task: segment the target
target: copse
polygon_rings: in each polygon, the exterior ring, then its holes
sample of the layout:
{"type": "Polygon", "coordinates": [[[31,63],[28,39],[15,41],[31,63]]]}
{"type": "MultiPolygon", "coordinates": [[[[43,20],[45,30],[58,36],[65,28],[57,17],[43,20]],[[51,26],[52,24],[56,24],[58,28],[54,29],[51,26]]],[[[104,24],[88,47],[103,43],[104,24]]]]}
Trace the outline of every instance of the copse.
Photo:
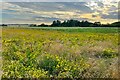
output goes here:
{"type": "Polygon", "coordinates": [[[62,23],[60,23],[62,22],[58,20],[56,21],[52,21],[54,22],[50,25],[53,27],[60,27],[62,23]]]}
{"type": "Polygon", "coordinates": [[[70,19],[72,20],[65,20],[64,22],[58,21],[60,20],[54,21],[53,22],[51,25],[53,27],[82,27],[80,26],[85,27],[91,27],[89,26],[93,23],[87,21],[83,21],[79,22],[81,21],[70,19]]]}
{"type": "Polygon", "coordinates": [[[47,27],[50,26],[43,23],[40,25],[37,26],[40,27],[47,27]]]}
{"type": "Polygon", "coordinates": [[[75,20],[71,19],[72,20],[66,20],[62,22],[58,20],[57,21],[53,21],[53,23],[49,26],[56,27],[119,27],[120,26],[120,22],[116,22],[109,24],[101,24],[101,22],[94,22],[94,23],[87,21],[82,20],[82,21],[75,20]]]}
{"type": "Polygon", "coordinates": [[[40,25],[31,24],[30,27],[119,27],[120,26],[120,22],[116,22],[109,24],[101,24],[101,22],[95,22],[93,23],[86,20],[85,22],[84,20],[80,21],[71,19],[69,20],[65,20],[62,22],[59,20],[54,20],[51,25],[47,25],[43,23],[40,25]]]}

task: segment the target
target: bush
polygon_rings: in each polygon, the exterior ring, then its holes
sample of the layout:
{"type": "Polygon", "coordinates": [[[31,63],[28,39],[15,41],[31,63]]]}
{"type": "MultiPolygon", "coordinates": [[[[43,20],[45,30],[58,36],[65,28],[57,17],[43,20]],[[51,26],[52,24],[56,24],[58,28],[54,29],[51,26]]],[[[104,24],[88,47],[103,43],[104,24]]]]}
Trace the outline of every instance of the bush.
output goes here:
{"type": "Polygon", "coordinates": [[[41,69],[38,69],[34,68],[26,67],[18,61],[10,61],[5,61],[4,63],[3,70],[4,72],[2,76],[4,78],[41,78],[41,77],[45,78],[48,76],[46,75],[47,73],[48,72],[41,69]],[[7,63],[7,65],[4,64],[7,63]],[[8,62],[9,62],[9,66],[8,63],[8,62]]]}
{"type": "Polygon", "coordinates": [[[53,74],[53,70],[54,72],[56,65],[57,67],[58,61],[53,57],[55,56],[48,55],[48,54],[40,58],[38,68],[44,69],[44,70],[49,72],[49,74],[53,74]]]}
{"type": "Polygon", "coordinates": [[[84,70],[88,68],[89,67],[87,63],[85,63],[83,58],[81,58],[80,62],[77,62],[73,61],[73,62],[62,58],[58,56],[54,55],[54,56],[49,54],[45,54],[41,56],[38,61],[39,64],[38,69],[40,68],[41,69],[45,69],[43,70],[48,71],[49,74],[47,74],[51,77],[66,78],[71,78],[80,77],[80,76],[84,70]],[[65,74],[67,75],[64,75],[65,74]]]}
{"type": "Polygon", "coordinates": [[[99,53],[95,56],[99,57],[104,58],[113,58],[118,56],[118,53],[117,53],[113,50],[110,48],[106,48],[108,49],[104,49],[102,53],[99,53]]]}

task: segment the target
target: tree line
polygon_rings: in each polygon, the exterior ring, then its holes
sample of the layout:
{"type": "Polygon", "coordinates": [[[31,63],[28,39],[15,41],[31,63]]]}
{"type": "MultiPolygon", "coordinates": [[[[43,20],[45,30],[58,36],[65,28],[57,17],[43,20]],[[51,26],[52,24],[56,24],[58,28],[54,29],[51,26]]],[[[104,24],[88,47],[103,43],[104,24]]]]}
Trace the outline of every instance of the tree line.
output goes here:
{"type": "Polygon", "coordinates": [[[101,24],[101,22],[94,22],[94,23],[87,21],[81,21],[70,19],[72,20],[66,20],[62,22],[59,20],[57,20],[53,21],[51,25],[48,25],[43,23],[40,25],[33,24],[29,26],[31,27],[119,27],[120,26],[120,22],[116,22],[109,24],[101,24]]]}
{"type": "MultiPolygon", "coordinates": [[[[85,20],[81,21],[76,20],[70,19],[72,20],[66,20],[62,22],[60,20],[56,20],[51,23],[53,24],[48,25],[43,23],[39,25],[34,24],[30,24],[29,27],[119,27],[120,25],[120,21],[109,24],[101,24],[101,22],[94,22],[94,23],[87,21],[83,21],[85,20]]],[[[2,26],[7,26],[7,24],[2,24],[2,26]]]]}

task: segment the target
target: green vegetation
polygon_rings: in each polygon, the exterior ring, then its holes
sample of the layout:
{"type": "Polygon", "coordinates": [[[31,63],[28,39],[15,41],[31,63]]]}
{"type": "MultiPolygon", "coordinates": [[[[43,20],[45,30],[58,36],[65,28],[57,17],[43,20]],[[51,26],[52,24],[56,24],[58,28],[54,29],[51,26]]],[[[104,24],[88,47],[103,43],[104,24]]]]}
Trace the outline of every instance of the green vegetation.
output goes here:
{"type": "MultiPolygon", "coordinates": [[[[120,21],[109,24],[101,24],[101,22],[93,22],[95,23],[91,22],[82,20],[83,21],[81,21],[70,19],[71,20],[66,20],[63,22],[62,22],[59,20],[54,21],[49,25],[43,23],[39,25],[35,24],[15,24],[11,26],[14,26],[15,25],[20,27],[22,25],[26,25],[30,27],[119,27],[120,25],[120,21]]],[[[4,26],[5,27],[10,25],[8,24],[4,24],[0,25],[0,26],[4,26]]]]}
{"type": "Polygon", "coordinates": [[[51,25],[47,25],[43,23],[44,24],[39,25],[33,24],[29,26],[32,27],[82,27],[80,26],[85,27],[119,27],[120,26],[120,22],[118,22],[120,21],[109,24],[101,24],[101,22],[94,22],[94,23],[87,21],[83,21],[85,20],[81,21],[76,20],[70,19],[72,20],[66,20],[63,22],[62,22],[59,20],[53,21],[51,25]]]}
{"type": "Polygon", "coordinates": [[[3,73],[2,78],[118,78],[118,70],[117,66],[118,60],[118,47],[120,43],[118,41],[118,29],[116,28],[90,28],[70,29],[60,29],[32,28],[3,28],[2,33],[2,42],[3,50],[2,54],[3,58],[3,73]]]}
{"type": "MultiPolygon", "coordinates": [[[[73,33],[80,33],[81,32],[88,33],[92,32],[93,33],[118,33],[119,31],[119,29],[117,28],[76,28],[78,27],[74,28],[75,27],[71,28],[67,27],[68,28],[61,27],[63,28],[57,28],[53,27],[47,28],[49,27],[43,28],[42,27],[39,29],[45,30],[53,30],[54,31],[55,30],[64,32],[73,33]]],[[[38,29],[40,28],[36,28],[38,29]]],[[[34,29],[35,29],[35,28],[34,27],[34,29]]]]}

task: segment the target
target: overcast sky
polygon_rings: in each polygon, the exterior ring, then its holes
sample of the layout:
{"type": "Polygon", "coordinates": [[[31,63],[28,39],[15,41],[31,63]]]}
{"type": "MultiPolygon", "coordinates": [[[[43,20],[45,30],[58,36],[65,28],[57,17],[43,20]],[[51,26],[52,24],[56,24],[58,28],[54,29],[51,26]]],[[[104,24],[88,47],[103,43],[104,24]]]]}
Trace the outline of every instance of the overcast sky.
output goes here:
{"type": "Polygon", "coordinates": [[[63,21],[69,19],[83,20],[87,20],[93,22],[99,21],[103,23],[111,23],[117,21],[118,21],[118,0],[97,0],[97,2],[94,1],[96,0],[83,1],[85,2],[78,0],[74,0],[80,2],[55,2],[55,0],[49,0],[53,2],[46,2],[47,0],[44,0],[45,2],[42,2],[43,0],[26,0],[32,2],[26,2],[23,0],[21,1],[23,2],[15,2],[15,0],[3,0],[6,1],[8,2],[1,2],[0,4],[0,9],[2,9],[1,14],[2,15],[0,19],[1,22],[2,20],[2,23],[20,23],[20,24],[22,23],[27,24],[31,23],[38,24],[44,23],[48,24],[52,23],[53,20],[59,20],[63,21]]]}

